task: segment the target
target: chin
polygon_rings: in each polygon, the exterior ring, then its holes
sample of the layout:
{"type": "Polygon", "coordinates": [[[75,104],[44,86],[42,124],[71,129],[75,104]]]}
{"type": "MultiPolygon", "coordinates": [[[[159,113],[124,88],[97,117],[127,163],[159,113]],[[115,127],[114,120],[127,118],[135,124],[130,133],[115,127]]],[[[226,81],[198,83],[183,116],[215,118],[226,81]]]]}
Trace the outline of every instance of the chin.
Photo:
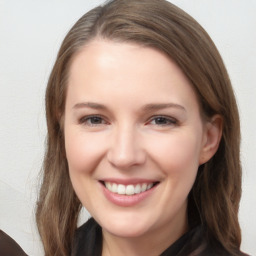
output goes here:
{"type": "Polygon", "coordinates": [[[104,230],[113,235],[118,237],[127,238],[133,238],[140,237],[147,233],[147,230],[142,228],[134,227],[129,227],[123,228],[117,227],[113,228],[113,227],[108,228],[108,227],[105,228],[103,227],[104,230]]]}
{"type": "Polygon", "coordinates": [[[110,221],[103,222],[99,223],[105,231],[113,235],[120,237],[124,237],[128,238],[128,237],[132,238],[133,237],[138,237],[142,236],[147,233],[150,229],[152,224],[150,224],[146,221],[137,217],[133,216],[135,217],[125,218],[119,218],[115,219],[113,216],[110,221]]]}

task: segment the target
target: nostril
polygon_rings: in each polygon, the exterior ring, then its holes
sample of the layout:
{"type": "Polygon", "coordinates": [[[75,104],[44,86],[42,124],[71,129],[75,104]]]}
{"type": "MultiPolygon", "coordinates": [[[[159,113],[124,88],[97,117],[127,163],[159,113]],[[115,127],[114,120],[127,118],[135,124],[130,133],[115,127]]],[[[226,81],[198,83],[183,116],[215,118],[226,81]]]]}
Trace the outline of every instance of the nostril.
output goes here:
{"type": "Polygon", "coordinates": [[[123,147],[123,149],[114,149],[109,151],[107,155],[107,158],[108,160],[111,164],[112,165],[119,169],[125,169],[131,167],[135,165],[140,165],[144,163],[146,158],[145,153],[146,152],[139,152],[139,150],[133,149],[135,150],[130,150],[126,149],[126,151],[123,147]]]}

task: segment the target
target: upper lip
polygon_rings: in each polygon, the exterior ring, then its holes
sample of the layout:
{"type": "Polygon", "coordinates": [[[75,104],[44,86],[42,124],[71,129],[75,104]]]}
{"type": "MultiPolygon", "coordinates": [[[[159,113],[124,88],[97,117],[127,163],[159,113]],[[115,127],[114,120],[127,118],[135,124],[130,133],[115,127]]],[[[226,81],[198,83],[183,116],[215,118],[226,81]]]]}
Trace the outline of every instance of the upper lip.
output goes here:
{"type": "Polygon", "coordinates": [[[105,178],[107,179],[102,179],[99,181],[103,182],[107,182],[119,184],[128,185],[133,185],[146,183],[147,184],[159,182],[158,180],[148,179],[135,178],[131,179],[126,179],[110,178],[105,178]]]}

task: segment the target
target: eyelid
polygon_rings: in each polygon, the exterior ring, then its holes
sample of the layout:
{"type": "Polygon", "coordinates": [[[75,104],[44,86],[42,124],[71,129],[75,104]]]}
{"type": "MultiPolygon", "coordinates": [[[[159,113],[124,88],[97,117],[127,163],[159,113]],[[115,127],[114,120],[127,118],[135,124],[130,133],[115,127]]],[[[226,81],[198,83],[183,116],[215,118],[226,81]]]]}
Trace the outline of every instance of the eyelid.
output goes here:
{"type": "Polygon", "coordinates": [[[78,119],[79,124],[90,126],[97,126],[102,125],[109,124],[109,123],[104,116],[96,114],[90,114],[92,115],[81,116],[83,117],[79,118],[79,121],[78,119]],[[102,120],[104,122],[102,123],[94,124],[90,124],[86,123],[88,121],[93,118],[98,118],[102,120]]]}
{"type": "MultiPolygon", "coordinates": [[[[89,115],[85,115],[78,119],[78,122],[79,124],[91,127],[98,126],[107,125],[111,123],[107,120],[107,118],[99,114],[91,114],[89,115]],[[96,123],[91,122],[93,118],[100,119],[100,122],[96,123]]],[[[178,120],[175,118],[171,116],[163,115],[154,115],[149,118],[147,122],[146,120],[146,125],[152,125],[161,127],[161,126],[165,127],[178,125],[178,120]],[[151,123],[154,121],[159,118],[160,119],[162,118],[165,123],[151,123]]]]}
{"type": "Polygon", "coordinates": [[[156,116],[152,116],[147,123],[147,124],[151,124],[150,123],[158,118],[160,118],[167,119],[165,120],[169,123],[167,124],[154,124],[152,125],[161,126],[171,126],[176,125],[178,124],[178,120],[176,118],[164,115],[154,115],[156,116]]]}

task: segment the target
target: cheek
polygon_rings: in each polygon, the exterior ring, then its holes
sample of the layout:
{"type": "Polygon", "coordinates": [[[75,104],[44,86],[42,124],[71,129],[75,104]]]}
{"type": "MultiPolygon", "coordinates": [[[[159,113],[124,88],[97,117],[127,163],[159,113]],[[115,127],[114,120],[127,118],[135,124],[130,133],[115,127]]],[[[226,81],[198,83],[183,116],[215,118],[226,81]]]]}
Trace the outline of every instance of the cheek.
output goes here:
{"type": "Polygon", "coordinates": [[[102,138],[98,136],[93,135],[85,135],[85,133],[78,131],[66,130],[65,135],[65,143],[66,155],[69,167],[70,172],[77,172],[75,173],[84,172],[82,173],[88,172],[88,173],[93,171],[97,161],[101,158],[104,153],[104,148],[100,145],[102,145],[102,138]]]}
{"type": "Polygon", "coordinates": [[[97,139],[97,136],[86,136],[84,132],[76,129],[71,129],[69,128],[65,130],[65,141],[66,155],[69,169],[69,173],[72,184],[75,191],[79,199],[85,208],[91,212],[91,205],[95,205],[94,198],[91,192],[94,188],[93,184],[95,184],[91,182],[96,168],[103,154],[103,148],[100,146],[102,141],[97,139]]]}
{"type": "MultiPolygon", "coordinates": [[[[154,150],[153,147],[151,153],[152,158],[166,178],[165,180],[166,188],[163,193],[163,198],[167,199],[168,202],[173,202],[166,206],[166,210],[172,212],[178,210],[186,199],[195,181],[199,165],[198,160],[199,156],[200,148],[199,138],[195,136],[195,134],[188,133],[184,134],[180,133],[161,140],[158,140],[155,144],[154,150]]],[[[163,204],[166,205],[166,201],[163,200],[163,204]]]]}
{"type": "Polygon", "coordinates": [[[156,140],[154,139],[151,143],[151,152],[150,154],[166,173],[171,172],[178,175],[185,172],[197,171],[199,165],[200,149],[201,151],[200,142],[200,136],[197,136],[196,133],[190,132],[178,132],[180,133],[172,134],[169,136],[165,136],[156,140]]]}

